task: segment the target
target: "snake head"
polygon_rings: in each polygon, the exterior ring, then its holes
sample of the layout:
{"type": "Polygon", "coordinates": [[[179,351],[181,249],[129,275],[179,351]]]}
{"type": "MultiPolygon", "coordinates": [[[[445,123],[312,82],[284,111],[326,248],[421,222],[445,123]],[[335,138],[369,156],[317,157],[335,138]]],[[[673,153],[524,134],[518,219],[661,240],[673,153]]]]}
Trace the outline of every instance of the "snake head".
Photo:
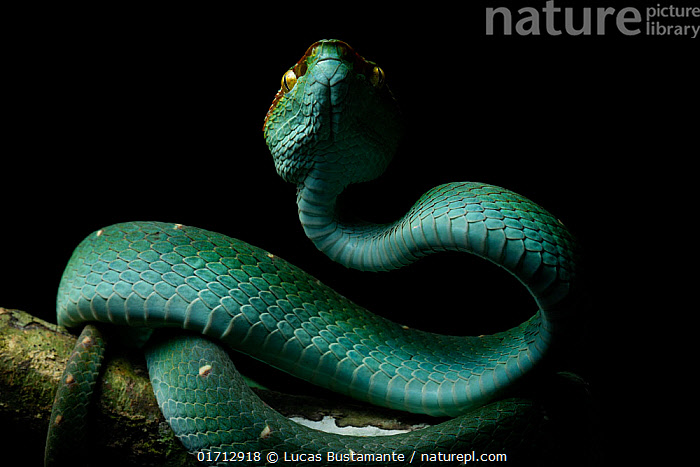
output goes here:
{"type": "Polygon", "coordinates": [[[301,185],[312,170],[317,176],[332,178],[343,186],[376,178],[385,170],[397,147],[401,131],[400,117],[397,104],[387,86],[384,71],[373,62],[364,59],[345,43],[337,40],[324,40],[312,44],[301,59],[283,75],[280,87],[265,118],[263,129],[266,142],[272,154],[278,174],[287,181],[301,185]]]}

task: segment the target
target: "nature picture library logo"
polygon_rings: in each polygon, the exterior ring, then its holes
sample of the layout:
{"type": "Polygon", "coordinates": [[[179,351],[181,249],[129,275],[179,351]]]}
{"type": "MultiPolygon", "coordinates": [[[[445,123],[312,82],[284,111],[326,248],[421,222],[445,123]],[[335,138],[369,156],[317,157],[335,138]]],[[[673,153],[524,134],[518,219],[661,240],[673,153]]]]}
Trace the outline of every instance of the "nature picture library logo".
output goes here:
{"type": "Polygon", "coordinates": [[[626,36],[673,36],[694,39],[698,38],[700,31],[700,6],[679,6],[658,3],[652,6],[639,7],[629,6],[618,8],[610,6],[596,7],[585,6],[565,7],[558,6],[554,0],[548,0],[543,4],[538,1],[517,9],[503,6],[487,7],[485,13],[485,35],[517,35],[521,36],[536,35],[561,36],[604,35],[618,32],[626,36]]]}

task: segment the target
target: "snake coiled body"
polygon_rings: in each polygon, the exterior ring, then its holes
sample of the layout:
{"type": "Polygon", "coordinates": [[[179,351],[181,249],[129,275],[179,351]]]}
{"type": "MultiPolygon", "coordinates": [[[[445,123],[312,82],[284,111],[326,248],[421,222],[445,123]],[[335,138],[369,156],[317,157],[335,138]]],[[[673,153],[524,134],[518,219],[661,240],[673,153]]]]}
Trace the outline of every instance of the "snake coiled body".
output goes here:
{"type": "Polygon", "coordinates": [[[425,193],[405,216],[391,224],[346,223],[336,209],[336,199],[348,184],[371,179],[383,172],[395,149],[401,131],[396,105],[386,85],[384,72],[341,41],[322,41],[312,45],[302,59],[284,75],[280,89],[265,120],[264,133],[279,175],[297,185],[298,216],[307,235],[330,258],[349,267],[374,271],[394,269],[436,251],[452,250],[473,253],[508,270],[529,290],[537,304],[537,313],[518,327],[490,336],[468,337],[444,336],[403,327],[365,310],[274,254],[221,234],[179,224],[135,222],[112,225],[89,235],[76,249],[62,277],[57,302],[59,325],[74,327],[93,322],[148,329],[179,328],[189,332],[155,338],[145,350],[155,394],[166,418],[181,441],[192,453],[234,451],[261,452],[271,452],[297,454],[295,464],[327,462],[326,453],[396,453],[447,452],[459,449],[518,452],[531,448],[527,434],[536,431],[541,415],[529,401],[503,398],[511,387],[541,361],[570,315],[569,304],[575,273],[576,243],[560,221],[533,202],[504,188],[469,182],[444,184],[425,193]],[[218,344],[233,348],[307,381],[379,406],[456,419],[408,434],[377,438],[330,435],[297,425],[266,406],[244,384],[218,344]]]}

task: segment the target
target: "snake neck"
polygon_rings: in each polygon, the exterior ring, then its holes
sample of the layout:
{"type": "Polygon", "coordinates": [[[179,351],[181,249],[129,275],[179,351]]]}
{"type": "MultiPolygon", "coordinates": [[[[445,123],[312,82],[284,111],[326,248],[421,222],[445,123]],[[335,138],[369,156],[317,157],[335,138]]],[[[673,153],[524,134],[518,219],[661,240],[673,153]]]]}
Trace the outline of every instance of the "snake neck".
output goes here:
{"type": "Polygon", "coordinates": [[[345,222],[339,214],[335,202],[345,187],[338,172],[324,171],[314,168],[298,187],[297,200],[299,217],[306,234],[320,250],[333,260],[347,267],[367,271],[379,271],[395,269],[409,264],[419,258],[438,251],[458,251],[470,253],[485,259],[503,268],[516,277],[529,291],[542,311],[554,318],[563,299],[569,294],[574,268],[574,241],[556,218],[528,199],[499,187],[472,182],[452,183],[438,186],[423,195],[403,217],[390,224],[353,223],[345,222]]]}
{"type": "Polygon", "coordinates": [[[404,258],[390,257],[385,254],[384,245],[378,245],[378,241],[396,231],[397,222],[389,224],[377,224],[362,222],[348,222],[343,219],[337,208],[337,199],[345,187],[339,176],[315,170],[307,176],[302,184],[298,185],[297,200],[299,219],[307,236],[317,248],[334,261],[350,268],[366,271],[381,271],[395,269],[410,263],[404,258]]]}

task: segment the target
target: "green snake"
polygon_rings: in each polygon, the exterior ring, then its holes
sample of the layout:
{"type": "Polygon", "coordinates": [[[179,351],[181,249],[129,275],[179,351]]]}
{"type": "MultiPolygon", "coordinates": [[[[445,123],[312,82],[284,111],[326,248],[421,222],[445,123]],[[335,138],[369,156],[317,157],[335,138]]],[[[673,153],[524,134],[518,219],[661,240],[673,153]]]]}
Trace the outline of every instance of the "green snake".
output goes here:
{"type": "Polygon", "coordinates": [[[251,463],[264,465],[275,452],[280,464],[338,465],[359,460],[369,465],[424,464],[423,453],[475,452],[526,452],[541,414],[531,401],[510,397],[508,391],[545,357],[570,317],[576,250],[575,240],[558,219],[523,196],[495,186],[469,182],[444,184],[426,192],[401,219],[386,225],[346,221],[337,208],[337,198],[347,185],[376,178],[384,171],[395,151],[402,131],[397,105],[388,87],[384,71],[341,41],[325,40],[314,43],[285,75],[264,121],[264,135],[279,176],[297,186],[298,215],[304,230],[319,250],[341,265],[362,270],[381,271],[402,267],[432,252],[450,250],[472,253],[505,268],[527,288],[538,306],[536,314],[520,325],[495,335],[472,337],[444,336],[400,326],[365,310],[286,261],[259,248],[218,233],[173,223],[131,222],[109,226],[91,234],[76,248],[62,276],[57,299],[58,324],[68,327],[86,326],[62,379],[52,414],[46,452],[46,465],[71,454],[72,422],[80,424],[100,365],[103,344],[96,328],[87,323],[107,323],[132,329],[144,340],[158,327],[144,348],[152,385],[163,414],[184,446],[204,463],[227,465],[224,453],[249,452],[251,463]],[[301,426],[270,409],[246,386],[220,344],[315,384],[376,405],[406,411],[454,418],[434,426],[399,435],[379,437],[340,436],[301,426]]]}

